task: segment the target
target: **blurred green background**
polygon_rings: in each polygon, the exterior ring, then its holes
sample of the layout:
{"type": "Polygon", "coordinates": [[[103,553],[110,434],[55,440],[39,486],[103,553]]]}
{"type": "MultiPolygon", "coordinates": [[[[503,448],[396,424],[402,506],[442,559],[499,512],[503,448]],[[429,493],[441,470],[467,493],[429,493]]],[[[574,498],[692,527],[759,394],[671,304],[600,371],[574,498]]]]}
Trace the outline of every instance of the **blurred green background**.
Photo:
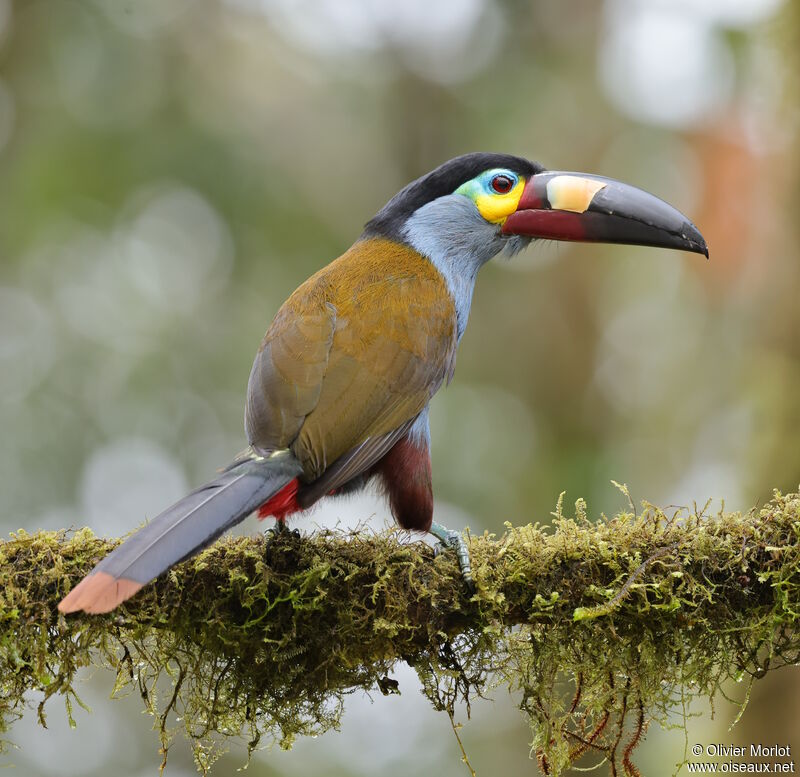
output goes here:
{"type": "MultiPolygon", "coordinates": [[[[724,498],[727,508],[744,509],[800,482],[800,3],[777,0],[507,0],[226,0],[0,0],[0,481],[3,531],[89,525],[107,536],[121,535],[204,479],[243,447],[243,397],[253,354],[272,315],[295,286],[350,245],[367,219],[403,184],[457,153],[489,149],[528,156],[550,167],[610,175],[650,190],[689,214],[708,238],[712,259],[642,248],[539,243],[513,261],[496,261],[482,271],[454,383],[432,403],[433,464],[438,516],[453,525],[500,532],[503,522],[546,521],[560,491],[587,498],[592,515],[626,506],[609,479],[627,482],[635,499],[682,505],[724,498]]],[[[261,752],[249,768],[253,775],[466,774],[447,720],[420,697],[412,670],[398,667],[402,697],[352,695],[340,731],[299,743],[291,753],[261,752]]],[[[135,697],[110,703],[112,676],[96,671],[83,686],[94,714],[78,713],[78,729],[70,730],[59,701],[50,703],[47,732],[26,715],[10,732],[19,749],[3,759],[25,775],[153,775],[159,762],[156,738],[135,697]]],[[[713,721],[707,704],[694,707],[687,742],[792,744],[800,759],[800,672],[784,668],[757,684],[743,720],[729,733],[736,709],[719,699],[713,721]]],[[[477,702],[461,736],[479,775],[535,774],[526,726],[503,688],[492,701],[477,702]]],[[[683,755],[684,735],[652,728],[636,759],[644,774],[670,774],[683,755]]],[[[388,522],[382,500],[371,495],[319,509],[305,526],[388,522]]],[[[188,749],[180,740],[170,753],[167,776],[194,773],[188,749]]],[[[242,765],[244,752],[235,750],[216,767],[224,775],[242,765]]]]}

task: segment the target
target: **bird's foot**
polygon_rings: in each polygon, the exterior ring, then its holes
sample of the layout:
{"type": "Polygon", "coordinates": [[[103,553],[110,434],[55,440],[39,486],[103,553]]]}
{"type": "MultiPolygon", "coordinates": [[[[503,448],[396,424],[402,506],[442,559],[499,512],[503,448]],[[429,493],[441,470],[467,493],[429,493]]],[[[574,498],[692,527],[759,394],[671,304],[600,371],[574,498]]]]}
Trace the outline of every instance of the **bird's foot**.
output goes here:
{"type": "Polygon", "coordinates": [[[284,520],[276,520],[274,525],[271,527],[266,529],[264,533],[265,534],[266,542],[265,551],[277,540],[281,537],[291,536],[298,539],[301,535],[298,529],[290,530],[288,526],[284,520]]]}
{"type": "Polygon", "coordinates": [[[434,548],[434,553],[437,557],[443,550],[451,549],[455,550],[462,578],[469,592],[473,593],[475,589],[475,584],[472,574],[471,562],[467,545],[461,533],[457,531],[448,529],[437,522],[433,522],[428,532],[436,537],[439,541],[434,548]]]}

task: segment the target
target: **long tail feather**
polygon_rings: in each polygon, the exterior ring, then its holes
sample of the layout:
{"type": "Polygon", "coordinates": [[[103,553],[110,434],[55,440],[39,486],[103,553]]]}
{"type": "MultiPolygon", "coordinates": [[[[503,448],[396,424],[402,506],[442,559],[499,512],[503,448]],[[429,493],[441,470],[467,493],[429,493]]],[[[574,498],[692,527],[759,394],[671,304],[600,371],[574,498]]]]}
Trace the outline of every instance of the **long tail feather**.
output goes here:
{"type": "Polygon", "coordinates": [[[302,469],[296,458],[287,451],[265,458],[254,458],[235,463],[217,478],[189,494],[167,509],[105,557],[57,606],[60,611],[66,613],[83,610],[89,613],[108,612],[135,593],[143,586],[177,563],[195,554],[210,544],[225,531],[241,521],[300,474],[302,469]]]}

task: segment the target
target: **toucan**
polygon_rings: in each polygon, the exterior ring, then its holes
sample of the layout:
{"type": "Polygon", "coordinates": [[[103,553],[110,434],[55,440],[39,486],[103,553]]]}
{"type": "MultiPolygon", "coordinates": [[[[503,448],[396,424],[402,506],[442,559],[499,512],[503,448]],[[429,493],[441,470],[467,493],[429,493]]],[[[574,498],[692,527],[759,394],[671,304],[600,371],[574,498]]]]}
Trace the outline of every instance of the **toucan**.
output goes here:
{"type": "Polygon", "coordinates": [[[430,451],[429,404],[436,391],[453,378],[457,348],[466,328],[477,272],[497,254],[514,255],[535,239],[634,244],[678,249],[708,255],[706,242],[696,227],[674,207],[642,190],[599,175],[545,170],[540,164],[505,153],[471,153],[454,158],[405,186],[373,217],[350,249],[304,282],[279,309],[262,340],[249,374],[244,421],[249,448],[210,482],[188,494],[137,531],[104,558],[58,604],[60,612],[108,613],[175,564],[194,555],[255,510],[261,518],[273,515],[281,526],[288,516],[308,510],[321,498],[354,492],[377,480],[398,524],[405,529],[434,534],[445,547],[454,547],[465,579],[471,581],[469,556],[462,536],[434,522],[430,451]]]}

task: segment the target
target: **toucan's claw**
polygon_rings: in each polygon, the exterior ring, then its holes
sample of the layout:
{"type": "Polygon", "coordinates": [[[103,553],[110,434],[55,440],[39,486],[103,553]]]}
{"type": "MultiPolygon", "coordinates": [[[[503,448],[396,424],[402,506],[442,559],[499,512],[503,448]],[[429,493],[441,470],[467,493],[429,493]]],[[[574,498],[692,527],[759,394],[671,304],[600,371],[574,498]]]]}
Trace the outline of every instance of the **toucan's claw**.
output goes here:
{"type": "Polygon", "coordinates": [[[433,522],[429,532],[439,540],[434,549],[435,556],[448,549],[455,550],[462,578],[470,594],[475,591],[475,584],[472,574],[471,562],[467,545],[461,533],[457,531],[448,529],[440,524],[433,522]]]}
{"type": "Polygon", "coordinates": [[[276,520],[274,525],[266,529],[264,533],[266,541],[265,548],[265,552],[269,549],[276,540],[283,536],[291,535],[294,538],[300,538],[301,535],[298,529],[290,530],[284,520],[276,520]]]}

